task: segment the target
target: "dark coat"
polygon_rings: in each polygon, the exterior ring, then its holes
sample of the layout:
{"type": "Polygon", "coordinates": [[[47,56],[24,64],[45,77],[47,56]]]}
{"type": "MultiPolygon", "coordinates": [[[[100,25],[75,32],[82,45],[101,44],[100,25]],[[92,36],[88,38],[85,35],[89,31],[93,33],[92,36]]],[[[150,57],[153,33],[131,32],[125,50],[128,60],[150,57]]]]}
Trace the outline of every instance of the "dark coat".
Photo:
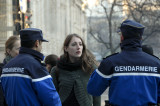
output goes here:
{"type": "MultiPolygon", "coordinates": [[[[93,95],[88,94],[87,90],[87,86],[90,75],[86,72],[84,72],[81,68],[77,69],[76,68],[76,67],[71,70],[67,69],[63,69],[54,67],[51,71],[51,75],[53,79],[53,81],[58,92],[62,103],[63,104],[64,102],[68,97],[72,91],[73,89],[74,91],[74,93],[77,100],[80,106],[100,106],[101,104],[101,98],[100,96],[96,97],[92,96],[93,95]]],[[[67,67],[66,65],[65,68],[67,67]]]]}
{"type": "MultiPolygon", "coordinates": [[[[5,101],[4,94],[3,96],[3,91],[1,83],[1,80],[0,82],[0,106],[7,106],[7,105],[5,101]]],[[[0,77],[2,73],[2,69],[4,65],[3,63],[0,63],[0,77]]]]}

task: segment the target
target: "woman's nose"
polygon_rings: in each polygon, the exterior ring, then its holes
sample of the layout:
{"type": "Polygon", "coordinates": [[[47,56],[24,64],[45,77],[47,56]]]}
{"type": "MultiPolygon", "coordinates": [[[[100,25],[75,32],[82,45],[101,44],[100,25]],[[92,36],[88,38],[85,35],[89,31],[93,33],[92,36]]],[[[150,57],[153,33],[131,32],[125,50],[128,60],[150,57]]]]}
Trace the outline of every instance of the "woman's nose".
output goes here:
{"type": "Polygon", "coordinates": [[[80,47],[79,43],[77,46],[78,50],[80,47]]]}

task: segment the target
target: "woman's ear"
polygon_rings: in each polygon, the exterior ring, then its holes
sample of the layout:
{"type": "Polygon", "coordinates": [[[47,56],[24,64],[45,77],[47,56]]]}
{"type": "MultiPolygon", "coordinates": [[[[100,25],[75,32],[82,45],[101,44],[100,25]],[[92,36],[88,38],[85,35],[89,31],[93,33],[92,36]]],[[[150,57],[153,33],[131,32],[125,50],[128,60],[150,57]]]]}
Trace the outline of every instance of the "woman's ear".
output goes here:
{"type": "Polygon", "coordinates": [[[67,51],[67,47],[65,45],[64,49],[66,53],[67,51]]]}

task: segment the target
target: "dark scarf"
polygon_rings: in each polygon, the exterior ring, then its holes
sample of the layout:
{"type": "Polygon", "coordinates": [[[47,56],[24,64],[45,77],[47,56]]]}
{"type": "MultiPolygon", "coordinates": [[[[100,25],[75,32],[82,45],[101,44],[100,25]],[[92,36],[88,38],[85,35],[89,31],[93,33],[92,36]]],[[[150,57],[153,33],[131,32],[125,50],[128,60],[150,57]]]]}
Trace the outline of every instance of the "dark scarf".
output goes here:
{"type": "Polygon", "coordinates": [[[78,61],[74,63],[69,62],[64,56],[61,56],[60,60],[58,61],[57,66],[58,68],[63,69],[69,71],[73,71],[81,68],[82,66],[82,62],[80,61],[78,61]]]}
{"type": "Polygon", "coordinates": [[[13,57],[12,58],[9,54],[8,57],[7,55],[3,61],[3,63],[4,65],[8,63],[13,57]]]}

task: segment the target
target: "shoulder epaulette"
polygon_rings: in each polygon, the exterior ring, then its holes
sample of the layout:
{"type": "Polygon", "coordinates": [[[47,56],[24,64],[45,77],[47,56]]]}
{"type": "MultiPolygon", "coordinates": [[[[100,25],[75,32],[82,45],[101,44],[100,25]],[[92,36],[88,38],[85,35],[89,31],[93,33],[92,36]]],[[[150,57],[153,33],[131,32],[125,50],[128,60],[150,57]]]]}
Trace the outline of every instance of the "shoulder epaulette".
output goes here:
{"type": "Polygon", "coordinates": [[[148,54],[155,57],[158,59],[160,58],[152,54],[148,54]]]}
{"type": "Polygon", "coordinates": [[[105,59],[114,55],[119,54],[119,52],[115,53],[112,53],[114,54],[109,55],[102,59],[105,59]]]}

